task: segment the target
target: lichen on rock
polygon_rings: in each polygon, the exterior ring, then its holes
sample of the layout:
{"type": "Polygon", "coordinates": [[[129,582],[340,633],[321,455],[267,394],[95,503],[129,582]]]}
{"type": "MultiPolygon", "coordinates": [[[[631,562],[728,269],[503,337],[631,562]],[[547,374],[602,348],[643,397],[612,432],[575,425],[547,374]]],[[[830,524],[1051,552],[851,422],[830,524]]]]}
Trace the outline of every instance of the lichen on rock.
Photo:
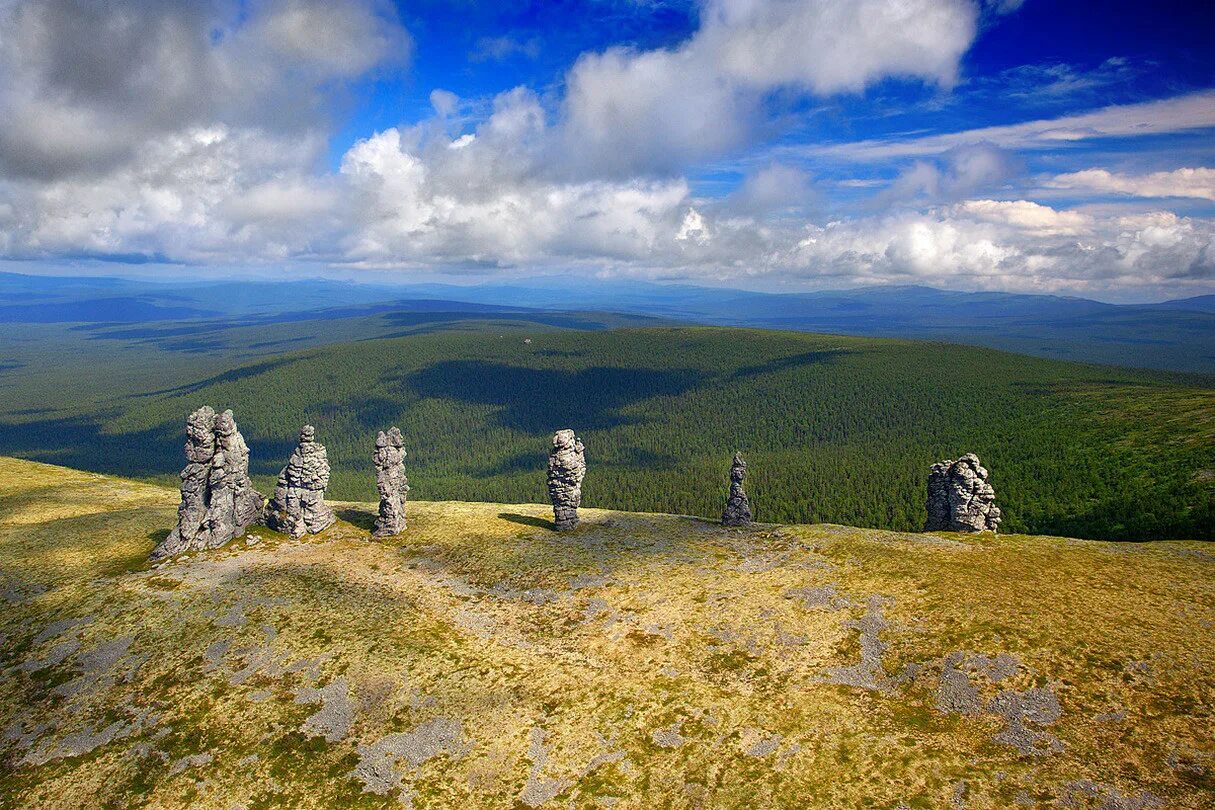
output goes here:
{"type": "Polygon", "coordinates": [[[265,499],[253,486],[248,474],[249,449],[237,427],[231,409],[218,414],[210,406],[203,406],[189,415],[186,426],[187,438],[184,450],[188,462],[181,473],[181,501],[178,511],[178,523],[169,535],[151,554],[154,560],[193,550],[198,551],[220,547],[243,533],[261,512],[265,499]]]}
{"type": "Polygon", "coordinates": [[[265,522],[270,529],[287,533],[295,540],[307,533],[319,533],[334,523],[336,518],[331,508],[325,503],[324,496],[330,477],[330,467],[325,446],[315,441],[315,427],[306,424],[301,430],[298,445],[280,474],[272,499],[265,511],[265,522]]]}
{"type": "Polygon", "coordinates": [[[975,454],[969,453],[956,460],[947,460],[931,465],[927,488],[927,519],[924,530],[966,532],[996,531],[1001,520],[1001,511],[995,504],[995,492],[989,481],[989,474],[975,454]]]}
{"type": "Polygon", "coordinates": [[[378,514],[373,531],[373,536],[382,537],[397,535],[406,528],[405,504],[409,487],[403,463],[407,454],[403,447],[403,439],[399,428],[393,426],[387,431],[380,431],[377,436],[373,460],[376,471],[377,490],[380,498],[378,514]]]}
{"type": "Polygon", "coordinates": [[[563,429],[555,433],[549,455],[547,484],[554,511],[555,526],[558,531],[572,530],[579,525],[578,509],[581,501],[581,485],[586,473],[584,446],[571,429],[563,429]]]}

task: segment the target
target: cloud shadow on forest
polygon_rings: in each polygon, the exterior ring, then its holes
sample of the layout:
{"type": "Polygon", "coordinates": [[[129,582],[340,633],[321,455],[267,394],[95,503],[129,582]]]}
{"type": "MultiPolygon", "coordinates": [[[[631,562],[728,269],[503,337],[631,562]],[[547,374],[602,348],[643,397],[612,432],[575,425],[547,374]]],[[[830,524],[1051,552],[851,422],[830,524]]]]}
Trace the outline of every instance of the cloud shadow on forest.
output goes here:
{"type": "Polygon", "coordinates": [[[410,387],[419,397],[449,399],[498,407],[497,421],[504,427],[530,433],[543,433],[569,426],[577,430],[607,429],[637,420],[622,413],[626,408],[654,397],[679,395],[696,388],[710,378],[705,372],[694,369],[676,369],[593,367],[577,370],[537,369],[483,361],[459,360],[438,362],[396,379],[410,387]]]}

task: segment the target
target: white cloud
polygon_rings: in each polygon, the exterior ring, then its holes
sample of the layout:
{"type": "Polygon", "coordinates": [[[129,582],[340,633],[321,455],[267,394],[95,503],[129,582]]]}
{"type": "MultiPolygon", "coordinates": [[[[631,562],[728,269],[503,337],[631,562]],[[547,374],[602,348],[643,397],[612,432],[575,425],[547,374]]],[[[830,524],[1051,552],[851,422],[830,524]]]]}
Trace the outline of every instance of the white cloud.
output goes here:
{"type": "Polygon", "coordinates": [[[875,81],[895,75],[949,86],[956,80],[959,61],[976,34],[977,8],[970,0],[861,0],[845,3],[823,0],[709,0],[702,11],[701,26],[688,42],[676,48],[641,52],[621,47],[581,57],[569,73],[562,117],[567,152],[582,170],[597,169],[608,172],[665,171],[729,150],[753,138],[764,120],[760,113],[767,93],[782,88],[819,94],[860,91],[875,81]]]}
{"type": "Polygon", "coordinates": [[[167,135],[214,125],[306,134],[327,127],[332,93],[344,82],[383,64],[408,58],[410,40],[389,9],[364,0],[333,4],[300,0],[266,0],[241,10],[222,0],[170,4],[141,0],[128,3],[97,3],[80,0],[17,0],[0,6],[0,175],[50,179],[72,174],[103,173],[132,159],[145,143],[167,135]]]}
{"type": "Polygon", "coordinates": [[[469,55],[470,60],[474,62],[493,61],[503,61],[516,57],[535,59],[540,55],[541,51],[539,39],[532,37],[522,39],[507,35],[493,37],[481,37],[469,55]]]}
{"type": "MultiPolygon", "coordinates": [[[[1212,125],[1212,93],[1042,122],[936,137],[852,145],[859,157],[919,156],[887,198],[918,206],[832,222],[808,221],[816,192],[796,162],[764,162],[724,199],[699,199],[674,168],[744,144],[765,126],[764,98],[775,92],[848,92],[887,75],[907,75],[948,86],[974,33],[976,6],[963,0],[861,1],[709,0],[699,30],[679,48],[644,52],[618,48],[580,58],[567,76],[565,98],[554,102],[520,86],[483,105],[438,88],[430,95],[434,118],[373,133],[348,148],[337,173],[316,173],[327,150],[327,108],[334,86],[402,56],[409,38],[378,5],[279,1],[255,5],[249,19],[227,20],[220,5],[150,6],[145,17],[114,15],[107,6],[50,1],[1,5],[0,68],[19,67],[0,88],[0,199],[0,252],[9,257],[142,254],[203,263],[310,261],[332,265],[494,272],[513,267],[724,280],[753,279],[820,286],[907,281],[971,288],[1084,292],[1211,285],[1214,223],[1161,211],[1135,214],[1054,208],[996,190],[1019,170],[1007,148],[1067,138],[1212,125]],[[473,127],[461,116],[488,107],[488,114],[473,127]]],[[[1050,182],[1086,190],[1211,198],[1211,169],[1128,176],[1095,170],[1057,176],[1050,182]]]]}
{"type": "Polygon", "coordinates": [[[1139,197],[1176,197],[1195,198],[1215,201],[1215,168],[1187,168],[1136,175],[1116,174],[1104,169],[1092,169],[1057,175],[1047,181],[1046,185],[1051,188],[1129,195],[1139,197]]]}
{"type": "Polygon", "coordinates": [[[683,180],[651,181],[644,180],[563,182],[542,180],[531,167],[532,155],[517,141],[542,127],[535,98],[518,90],[500,100],[497,110],[459,150],[450,148],[453,142],[440,134],[421,140],[393,128],[356,144],[343,159],[342,172],[353,201],[351,231],[344,245],[348,262],[379,266],[466,264],[511,265],[523,262],[544,263],[563,260],[638,261],[674,242],[689,190],[683,180]]]}
{"type": "Polygon", "coordinates": [[[875,161],[895,158],[937,155],[957,147],[986,142],[1005,149],[1055,149],[1066,143],[1106,137],[1136,137],[1211,128],[1215,128],[1215,91],[1201,91],[1167,99],[1137,104],[1112,106],[1091,112],[1011,125],[987,127],[940,135],[906,138],[872,139],[840,144],[821,146],[789,147],[773,150],[776,155],[785,152],[811,154],[861,162],[875,161]]]}
{"type": "Polygon", "coordinates": [[[798,209],[817,198],[809,176],[802,168],[779,163],[771,163],[747,175],[739,187],[725,202],[739,212],[759,215],[785,209],[798,209]]]}
{"type": "Polygon", "coordinates": [[[952,212],[970,217],[978,221],[999,224],[1040,236],[1075,235],[1086,232],[1091,224],[1088,217],[1082,213],[1073,211],[1058,211],[1048,206],[1024,200],[1008,201],[984,200],[971,200],[960,203],[952,208],[952,212]]]}
{"type": "Polygon", "coordinates": [[[885,192],[876,197],[876,202],[883,204],[904,200],[941,201],[958,199],[995,187],[1012,177],[1020,168],[1018,160],[1009,152],[987,143],[953,147],[942,155],[938,161],[918,160],[900,174],[885,192]]]}
{"type": "Polygon", "coordinates": [[[1205,288],[1215,276],[1211,255],[1215,223],[1160,212],[1132,217],[1097,218],[1022,201],[974,200],[920,214],[910,213],[808,226],[804,238],[776,265],[791,277],[823,283],[884,283],[906,281],[972,289],[1100,294],[1113,290],[1177,291],[1205,288]]]}
{"type": "Polygon", "coordinates": [[[702,55],[715,64],[724,76],[762,90],[782,85],[800,86],[819,94],[859,91],[872,82],[892,75],[918,78],[949,86],[957,80],[958,62],[976,34],[977,8],[967,0],[860,0],[844,3],[828,0],[758,2],[754,0],[714,0],[707,5],[701,29],[685,50],[702,55]]]}

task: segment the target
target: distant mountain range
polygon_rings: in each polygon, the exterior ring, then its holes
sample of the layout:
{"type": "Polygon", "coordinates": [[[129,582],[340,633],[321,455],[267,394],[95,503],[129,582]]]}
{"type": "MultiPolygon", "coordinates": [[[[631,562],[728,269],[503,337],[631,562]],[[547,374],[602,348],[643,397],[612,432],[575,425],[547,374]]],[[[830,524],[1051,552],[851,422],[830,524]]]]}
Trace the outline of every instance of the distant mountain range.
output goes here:
{"type": "Polygon", "coordinates": [[[215,320],[238,324],[340,319],[394,311],[494,313],[613,312],[686,322],[855,335],[928,339],[991,347],[1044,357],[1188,372],[1215,373],[1215,294],[1148,304],[1117,305],[1075,297],[988,292],[964,293],[917,286],[889,286],[837,291],[777,294],[660,283],[550,279],[470,286],[447,284],[368,284],[324,279],[281,281],[156,282],[118,278],[54,277],[0,273],[0,323],[141,323],[165,321],[196,323],[199,330],[214,329],[215,320]]]}

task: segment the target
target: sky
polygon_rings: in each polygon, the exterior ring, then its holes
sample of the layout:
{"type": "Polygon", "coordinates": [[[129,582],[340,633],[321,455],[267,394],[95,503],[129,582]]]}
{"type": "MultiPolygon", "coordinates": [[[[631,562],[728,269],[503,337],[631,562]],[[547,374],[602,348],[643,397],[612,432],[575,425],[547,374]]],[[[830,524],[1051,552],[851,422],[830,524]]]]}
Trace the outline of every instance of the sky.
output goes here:
{"type": "Polygon", "coordinates": [[[420,2],[287,0],[0,0],[0,267],[20,272],[296,275],[471,282],[543,277],[659,280],[782,291],[913,283],[953,289],[1070,294],[1114,301],[1160,300],[1215,292],[1215,3],[1105,0],[524,0],[420,2]]]}

